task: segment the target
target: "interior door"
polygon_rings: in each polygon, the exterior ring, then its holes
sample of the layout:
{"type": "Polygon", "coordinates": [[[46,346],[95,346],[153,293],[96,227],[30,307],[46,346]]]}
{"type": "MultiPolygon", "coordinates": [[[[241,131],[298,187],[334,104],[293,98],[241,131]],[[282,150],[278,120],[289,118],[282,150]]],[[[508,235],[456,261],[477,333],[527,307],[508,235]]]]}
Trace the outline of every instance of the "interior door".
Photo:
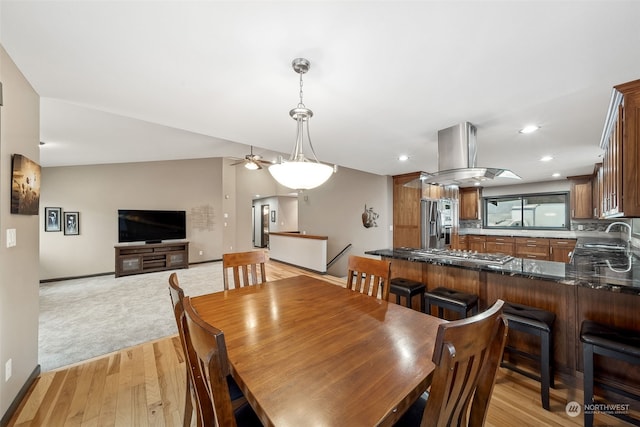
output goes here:
{"type": "Polygon", "coordinates": [[[268,247],[269,243],[269,217],[270,207],[267,203],[267,205],[261,205],[262,218],[261,225],[261,247],[268,247]]]}

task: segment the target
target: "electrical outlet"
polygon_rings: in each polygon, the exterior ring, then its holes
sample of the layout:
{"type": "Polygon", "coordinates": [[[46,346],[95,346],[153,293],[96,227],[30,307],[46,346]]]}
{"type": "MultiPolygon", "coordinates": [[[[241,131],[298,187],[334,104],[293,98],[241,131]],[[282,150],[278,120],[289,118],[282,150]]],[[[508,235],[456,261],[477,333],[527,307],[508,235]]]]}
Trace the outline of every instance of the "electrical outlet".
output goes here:
{"type": "Polygon", "coordinates": [[[8,359],[5,365],[5,382],[9,380],[11,378],[12,374],[12,359],[8,359]]]}
{"type": "Polygon", "coordinates": [[[199,252],[200,257],[201,256],[203,255],[203,251],[201,249],[199,252]]]}

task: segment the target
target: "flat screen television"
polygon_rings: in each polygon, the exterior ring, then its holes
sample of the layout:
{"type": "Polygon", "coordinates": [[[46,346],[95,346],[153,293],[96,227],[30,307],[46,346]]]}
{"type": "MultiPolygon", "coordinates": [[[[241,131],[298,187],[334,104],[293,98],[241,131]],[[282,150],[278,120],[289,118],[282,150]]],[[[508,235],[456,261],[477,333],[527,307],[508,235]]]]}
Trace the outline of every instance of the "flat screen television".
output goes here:
{"type": "Polygon", "coordinates": [[[186,211],[164,210],[118,210],[118,239],[119,243],[144,241],[146,243],[159,243],[164,240],[182,239],[186,238],[186,211]]]}

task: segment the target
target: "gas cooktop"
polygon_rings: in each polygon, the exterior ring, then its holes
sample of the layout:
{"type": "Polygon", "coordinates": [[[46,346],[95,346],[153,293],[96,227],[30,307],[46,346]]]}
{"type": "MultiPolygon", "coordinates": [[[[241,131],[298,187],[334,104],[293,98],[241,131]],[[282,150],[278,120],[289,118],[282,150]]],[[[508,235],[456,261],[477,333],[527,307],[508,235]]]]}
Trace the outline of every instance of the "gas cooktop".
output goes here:
{"type": "Polygon", "coordinates": [[[461,250],[433,249],[397,248],[400,250],[410,252],[413,257],[420,258],[437,258],[467,261],[478,263],[495,264],[504,264],[512,260],[514,257],[509,255],[499,254],[480,253],[471,251],[461,250]]]}

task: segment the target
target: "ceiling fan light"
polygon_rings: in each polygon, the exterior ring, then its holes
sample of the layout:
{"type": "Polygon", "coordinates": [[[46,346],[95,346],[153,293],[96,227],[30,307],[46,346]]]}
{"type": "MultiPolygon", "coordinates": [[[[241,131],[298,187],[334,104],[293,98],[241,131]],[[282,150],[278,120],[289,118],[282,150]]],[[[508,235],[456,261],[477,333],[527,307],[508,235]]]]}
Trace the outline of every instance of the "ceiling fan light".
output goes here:
{"type": "Polygon", "coordinates": [[[259,169],[259,167],[256,163],[252,162],[248,162],[246,163],[245,163],[244,167],[249,170],[255,170],[259,169]]]}
{"type": "Polygon", "coordinates": [[[306,190],[315,188],[325,183],[331,176],[334,171],[334,167],[320,163],[305,161],[282,161],[284,162],[269,166],[269,171],[274,178],[282,185],[289,188],[297,190],[306,190]]]}

